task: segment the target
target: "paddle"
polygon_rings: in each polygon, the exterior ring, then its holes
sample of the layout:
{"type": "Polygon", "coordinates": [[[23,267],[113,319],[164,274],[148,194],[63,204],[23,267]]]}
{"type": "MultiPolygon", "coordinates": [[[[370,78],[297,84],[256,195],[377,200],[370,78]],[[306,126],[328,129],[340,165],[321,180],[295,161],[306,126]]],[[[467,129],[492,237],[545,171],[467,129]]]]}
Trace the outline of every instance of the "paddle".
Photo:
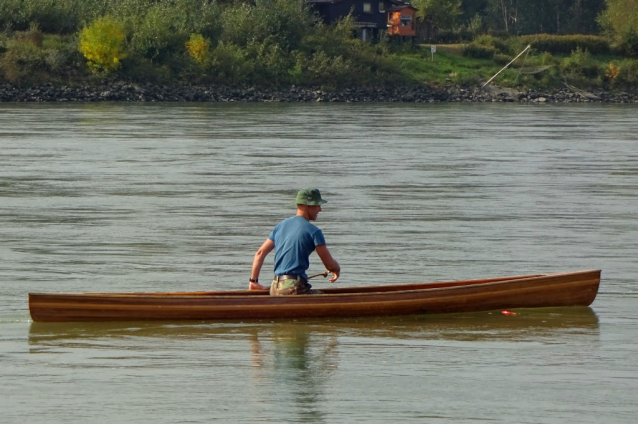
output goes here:
{"type": "Polygon", "coordinates": [[[308,277],[308,280],[319,276],[323,276],[325,279],[329,274],[331,272],[327,271],[324,271],[324,272],[314,275],[308,277]]]}

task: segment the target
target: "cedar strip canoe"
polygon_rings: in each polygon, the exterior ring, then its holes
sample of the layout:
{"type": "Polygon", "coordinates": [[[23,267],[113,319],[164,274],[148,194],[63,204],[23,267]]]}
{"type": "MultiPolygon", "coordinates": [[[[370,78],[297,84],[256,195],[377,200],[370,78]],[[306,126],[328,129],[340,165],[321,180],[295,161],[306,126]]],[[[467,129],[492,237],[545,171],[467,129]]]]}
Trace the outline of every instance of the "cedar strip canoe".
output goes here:
{"type": "Polygon", "coordinates": [[[269,296],[267,291],[224,291],[157,293],[29,293],[29,306],[32,319],[38,322],[169,320],[241,320],[373,316],[468,312],[500,309],[571,306],[589,306],[597,296],[601,270],[581,271],[506,277],[476,280],[322,289],[324,294],[289,296],[269,296]]]}

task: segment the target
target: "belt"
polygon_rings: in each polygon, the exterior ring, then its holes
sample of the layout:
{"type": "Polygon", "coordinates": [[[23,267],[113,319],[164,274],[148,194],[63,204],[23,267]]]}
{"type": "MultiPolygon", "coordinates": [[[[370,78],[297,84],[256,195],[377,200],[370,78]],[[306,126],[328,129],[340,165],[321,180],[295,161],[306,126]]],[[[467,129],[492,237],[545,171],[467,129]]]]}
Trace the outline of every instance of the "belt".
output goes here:
{"type": "MultiPolygon", "coordinates": [[[[277,275],[274,277],[274,281],[281,281],[290,279],[295,280],[299,277],[301,277],[298,275],[277,275]]],[[[302,280],[306,280],[304,279],[302,278],[302,280]]]]}

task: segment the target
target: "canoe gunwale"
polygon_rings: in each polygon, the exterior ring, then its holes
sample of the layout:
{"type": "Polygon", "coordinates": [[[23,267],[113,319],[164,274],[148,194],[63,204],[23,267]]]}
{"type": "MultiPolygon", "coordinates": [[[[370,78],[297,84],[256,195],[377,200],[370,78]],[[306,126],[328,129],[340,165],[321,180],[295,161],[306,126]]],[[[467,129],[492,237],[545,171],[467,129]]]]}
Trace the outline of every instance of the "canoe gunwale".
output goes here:
{"type": "MultiPolygon", "coordinates": [[[[466,287],[492,287],[496,285],[507,284],[514,282],[526,282],[537,279],[567,275],[577,275],[595,272],[602,272],[599,270],[586,270],[582,271],[539,274],[520,276],[504,277],[493,279],[464,280],[409,284],[413,286],[420,285],[425,286],[429,285],[450,284],[450,287],[427,287],[405,290],[382,290],[404,285],[359,286],[346,289],[340,288],[328,288],[323,290],[349,290],[365,289],[365,292],[332,292],[317,294],[275,297],[276,299],[327,298],[353,296],[377,296],[381,294],[403,294],[425,292],[436,290],[456,290],[466,287]],[[371,291],[371,289],[383,289],[379,291],[371,291]]],[[[29,297],[33,296],[60,297],[75,297],[82,298],[97,297],[130,299],[143,298],[198,299],[206,298],[225,299],[235,299],[239,297],[250,298],[260,298],[264,296],[270,298],[268,290],[259,290],[259,293],[252,293],[255,291],[242,290],[234,292],[230,295],[219,294],[225,291],[207,292],[194,292],[187,294],[180,292],[146,292],[122,293],[62,292],[40,293],[28,293],[29,297]]]]}

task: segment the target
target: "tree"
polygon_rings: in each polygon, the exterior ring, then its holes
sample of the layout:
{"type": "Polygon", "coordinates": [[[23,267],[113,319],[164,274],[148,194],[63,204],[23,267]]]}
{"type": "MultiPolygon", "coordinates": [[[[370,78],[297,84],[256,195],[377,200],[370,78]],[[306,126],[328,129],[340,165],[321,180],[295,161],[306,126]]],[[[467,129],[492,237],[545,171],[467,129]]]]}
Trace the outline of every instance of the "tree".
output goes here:
{"type": "Polygon", "coordinates": [[[638,55],[638,0],[606,0],[607,7],[599,17],[599,22],[616,45],[624,50],[627,54],[634,55],[638,55]]]}
{"type": "Polygon", "coordinates": [[[421,27],[426,33],[424,38],[430,39],[435,37],[438,31],[442,29],[451,29],[458,23],[458,18],[462,13],[461,0],[413,0],[412,5],[417,9],[416,16],[422,24],[421,27]]]}

